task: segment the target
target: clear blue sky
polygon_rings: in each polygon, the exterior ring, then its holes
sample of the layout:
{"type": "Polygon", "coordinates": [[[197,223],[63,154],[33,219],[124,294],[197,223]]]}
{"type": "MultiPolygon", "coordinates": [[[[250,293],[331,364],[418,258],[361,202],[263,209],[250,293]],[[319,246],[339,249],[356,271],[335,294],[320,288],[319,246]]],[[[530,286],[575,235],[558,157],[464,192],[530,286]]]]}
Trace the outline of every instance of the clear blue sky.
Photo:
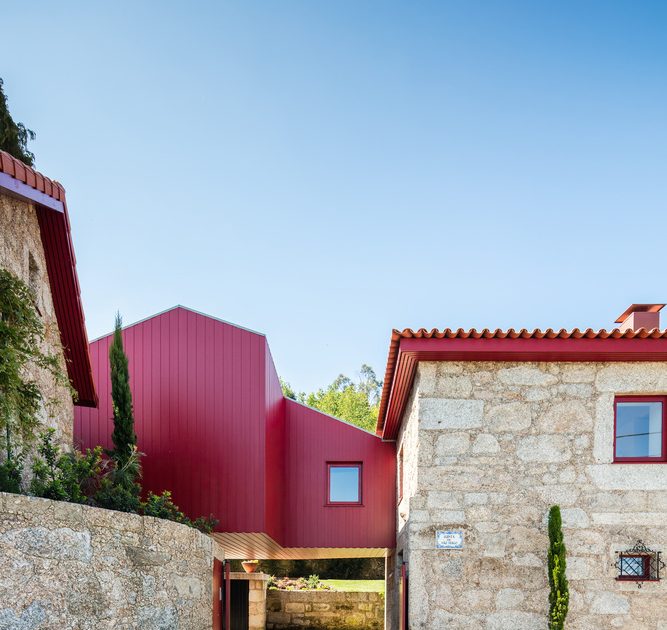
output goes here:
{"type": "Polygon", "coordinates": [[[667,300],[667,2],[502,2],[164,2],[6,2],[2,9],[3,76],[13,116],[39,133],[33,145],[39,170],[61,181],[67,190],[90,338],[109,332],[117,308],[128,323],[179,303],[267,333],[279,372],[299,390],[323,386],[342,371],[352,376],[365,361],[382,374],[392,327],[608,327],[630,302],[667,300]]]}

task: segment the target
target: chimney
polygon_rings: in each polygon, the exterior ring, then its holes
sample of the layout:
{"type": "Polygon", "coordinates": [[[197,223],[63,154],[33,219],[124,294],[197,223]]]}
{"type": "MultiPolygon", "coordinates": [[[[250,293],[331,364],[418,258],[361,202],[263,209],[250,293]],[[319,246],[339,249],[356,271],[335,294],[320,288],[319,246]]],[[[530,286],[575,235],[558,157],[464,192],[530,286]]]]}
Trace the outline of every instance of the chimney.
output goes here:
{"type": "Polygon", "coordinates": [[[619,325],[620,331],[632,330],[635,331],[642,329],[652,330],[660,327],[660,317],[659,312],[666,304],[632,304],[625,312],[620,315],[616,321],[619,325]]]}

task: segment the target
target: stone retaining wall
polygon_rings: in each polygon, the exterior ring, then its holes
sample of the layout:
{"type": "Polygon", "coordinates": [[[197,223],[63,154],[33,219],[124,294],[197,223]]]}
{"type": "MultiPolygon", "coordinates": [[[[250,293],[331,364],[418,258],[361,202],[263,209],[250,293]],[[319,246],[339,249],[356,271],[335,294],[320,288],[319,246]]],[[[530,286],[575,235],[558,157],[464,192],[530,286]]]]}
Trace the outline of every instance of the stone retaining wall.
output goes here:
{"type": "Polygon", "coordinates": [[[212,539],[192,528],[159,519],[19,495],[0,493],[0,628],[53,630],[154,629],[204,630],[212,627],[212,569],[214,549],[212,539]]]}
{"type": "Polygon", "coordinates": [[[362,628],[366,630],[380,629],[384,628],[384,598],[381,593],[367,592],[303,591],[287,591],[270,589],[267,596],[267,630],[287,630],[298,627],[303,630],[316,629],[339,630],[358,629],[362,628]]]}

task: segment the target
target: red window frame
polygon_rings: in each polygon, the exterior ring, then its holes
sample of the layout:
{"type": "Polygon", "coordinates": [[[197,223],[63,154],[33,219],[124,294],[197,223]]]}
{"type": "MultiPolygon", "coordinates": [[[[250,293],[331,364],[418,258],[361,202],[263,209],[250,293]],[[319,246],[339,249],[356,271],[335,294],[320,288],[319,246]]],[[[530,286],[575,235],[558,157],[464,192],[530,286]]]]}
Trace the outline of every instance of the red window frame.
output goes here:
{"type": "Polygon", "coordinates": [[[657,396],[618,396],[614,398],[614,463],[667,463],[667,396],[657,396]],[[661,455],[658,457],[618,457],[616,453],[617,429],[617,411],[618,403],[636,403],[640,402],[660,402],[662,405],[662,442],[661,455]]]}
{"type": "Polygon", "coordinates": [[[620,554],[619,559],[621,564],[624,558],[641,558],[643,571],[641,575],[619,575],[616,579],[619,581],[652,581],[650,573],[650,563],[651,559],[649,555],[643,554],[620,554]]]}
{"type": "Polygon", "coordinates": [[[326,467],[326,477],[325,498],[326,496],[325,506],[330,507],[356,507],[363,506],[362,486],[363,466],[362,462],[327,462],[326,467]],[[354,502],[332,501],[330,497],[331,481],[331,477],[330,473],[332,468],[354,468],[358,468],[358,501],[354,502]]]}

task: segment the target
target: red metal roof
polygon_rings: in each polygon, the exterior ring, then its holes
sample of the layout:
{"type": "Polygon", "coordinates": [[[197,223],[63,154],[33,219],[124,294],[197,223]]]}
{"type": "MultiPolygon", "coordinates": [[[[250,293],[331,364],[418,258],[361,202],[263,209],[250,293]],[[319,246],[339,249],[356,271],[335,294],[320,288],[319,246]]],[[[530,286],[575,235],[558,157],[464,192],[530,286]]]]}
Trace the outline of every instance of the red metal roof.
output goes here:
{"type": "Polygon", "coordinates": [[[64,190],[61,184],[46,177],[5,152],[0,151],[0,190],[35,203],[53,301],[67,364],[68,375],[78,396],[76,404],[84,406],[95,406],[97,402],[89,355],[85,321],[76,269],[76,263],[64,190]]]}
{"type": "Polygon", "coordinates": [[[386,439],[395,439],[418,360],[439,360],[562,361],[607,360],[612,361],[667,360],[667,330],[653,329],[624,330],[564,329],[557,330],[550,328],[545,330],[511,329],[443,329],[416,329],[392,330],[376,432],[386,439]],[[660,340],[659,348],[654,344],[648,345],[653,340],[660,340]]]}

